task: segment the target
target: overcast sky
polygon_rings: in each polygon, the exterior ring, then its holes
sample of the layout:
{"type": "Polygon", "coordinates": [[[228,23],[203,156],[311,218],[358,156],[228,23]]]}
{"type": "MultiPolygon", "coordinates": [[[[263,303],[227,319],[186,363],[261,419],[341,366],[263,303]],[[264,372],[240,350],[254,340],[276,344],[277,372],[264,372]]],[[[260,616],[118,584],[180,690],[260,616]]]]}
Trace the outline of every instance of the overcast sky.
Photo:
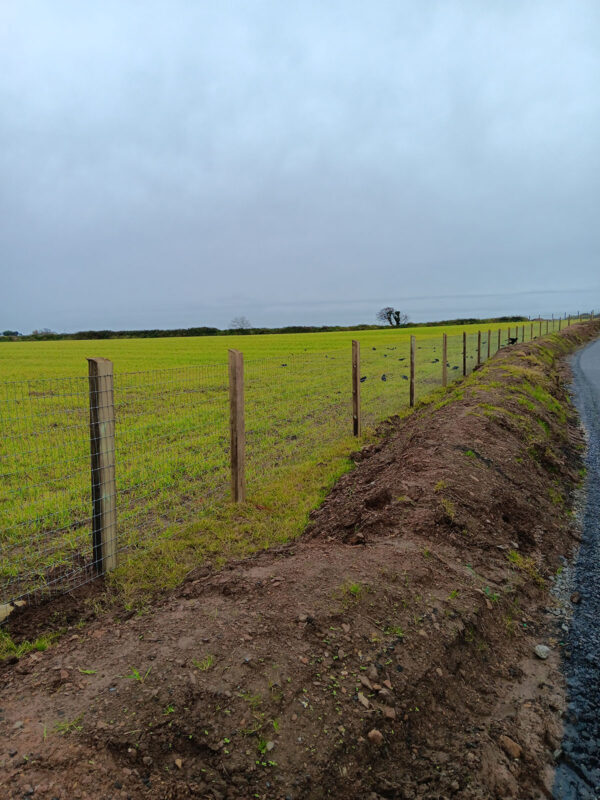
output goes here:
{"type": "Polygon", "coordinates": [[[372,322],[381,305],[399,306],[415,320],[495,313],[547,313],[600,307],[600,3],[596,0],[410,0],[302,0],[187,0],[85,0],[1,0],[0,11],[0,328],[65,330],[206,325],[226,327],[233,316],[244,313],[254,325],[372,322]]]}

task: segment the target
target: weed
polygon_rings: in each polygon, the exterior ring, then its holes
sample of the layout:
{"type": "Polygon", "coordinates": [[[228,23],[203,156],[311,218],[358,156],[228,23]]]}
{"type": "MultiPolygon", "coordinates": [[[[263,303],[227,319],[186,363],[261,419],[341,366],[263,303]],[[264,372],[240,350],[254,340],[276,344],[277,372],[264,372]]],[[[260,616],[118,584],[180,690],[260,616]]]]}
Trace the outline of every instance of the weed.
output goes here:
{"type": "Polygon", "coordinates": [[[445,515],[449,521],[454,522],[456,515],[456,511],[455,504],[448,498],[442,497],[440,502],[444,511],[445,515]]]}
{"type": "Polygon", "coordinates": [[[121,677],[126,679],[135,681],[143,684],[147,678],[151,671],[152,667],[149,667],[145,674],[142,675],[136,668],[132,668],[128,668],[131,670],[129,674],[121,677]]]}
{"type": "Polygon", "coordinates": [[[64,735],[72,733],[81,731],[83,727],[81,723],[83,719],[83,713],[71,721],[55,722],[54,728],[59,734],[64,735]]]}
{"type": "Polygon", "coordinates": [[[215,659],[213,655],[209,654],[200,660],[194,659],[192,662],[193,666],[202,671],[207,671],[213,666],[215,659]]]}
{"type": "Polygon", "coordinates": [[[446,488],[447,488],[447,484],[445,480],[441,480],[436,483],[436,484],[433,491],[437,492],[441,491],[446,488]]]}
{"type": "Polygon", "coordinates": [[[0,661],[8,657],[15,656],[19,658],[28,653],[34,651],[44,651],[59,637],[59,633],[48,634],[40,637],[32,641],[24,641],[18,644],[14,642],[7,631],[0,629],[0,661]]]}
{"type": "Polygon", "coordinates": [[[535,583],[542,587],[545,585],[545,581],[540,575],[532,558],[524,556],[514,550],[510,550],[507,556],[508,560],[518,569],[531,577],[535,583]]]}

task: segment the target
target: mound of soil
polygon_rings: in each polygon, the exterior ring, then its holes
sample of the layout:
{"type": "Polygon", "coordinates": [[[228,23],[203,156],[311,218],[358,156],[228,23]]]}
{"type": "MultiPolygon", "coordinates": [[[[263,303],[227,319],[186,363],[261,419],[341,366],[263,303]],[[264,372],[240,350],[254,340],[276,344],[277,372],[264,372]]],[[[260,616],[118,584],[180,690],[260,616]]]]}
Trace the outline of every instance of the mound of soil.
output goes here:
{"type": "MultiPolygon", "coordinates": [[[[268,798],[531,798],[552,796],[553,754],[560,742],[564,691],[559,668],[560,632],[551,628],[546,611],[552,577],[579,538],[569,516],[570,493],[579,480],[581,436],[564,387],[565,368],[559,356],[600,331],[600,325],[590,322],[549,340],[505,349],[463,383],[403,420],[390,420],[382,429],[382,441],[355,454],[356,469],[342,478],[313,518],[304,536],[293,544],[229,566],[221,572],[199,571],[146,615],[106,614],[82,625],[72,624],[54,647],[0,666],[0,796],[14,798],[268,798]],[[534,656],[538,643],[550,648],[547,660],[534,656]]],[[[32,620],[26,613],[10,622],[14,636],[32,620]]]]}

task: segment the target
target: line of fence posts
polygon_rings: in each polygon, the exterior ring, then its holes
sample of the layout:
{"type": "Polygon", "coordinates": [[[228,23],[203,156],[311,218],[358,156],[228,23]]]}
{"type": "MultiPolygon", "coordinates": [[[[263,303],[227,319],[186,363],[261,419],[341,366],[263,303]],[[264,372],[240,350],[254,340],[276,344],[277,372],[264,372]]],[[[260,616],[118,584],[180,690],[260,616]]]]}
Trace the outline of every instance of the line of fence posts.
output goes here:
{"type": "MultiPolygon", "coordinates": [[[[99,358],[88,358],[90,433],[93,567],[96,573],[101,574],[115,569],[117,564],[117,526],[115,448],[115,421],[113,364],[109,359],[99,358]]],[[[229,354],[230,462],[232,500],[238,504],[246,499],[245,458],[244,362],[242,352],[230,348],[229,354]]],[[[352,415],[354,436],[361,437],[362,431],[360,376],[360,342],[352,340],[352,415]]],[[[410,336],[410,367],[409,406],[415,406],[416,337],[410,336]]],[[[446,388],[448,380],[448,334],[442,333],[442,385],[446,388]]],[[[463,330],[462,367],[463,376],[467,376],[467,333],[463,330]]],[[[481,366],[481,331],[478,331],[477,348],[477,366],[481,366]]],[[[492,330],[488,330],[487,357],[490,358],[492,330]]],[[[497,350],[501,349],[502,329],[498,328],[497,350]]],[[[558,331],[562,326],[562,315],[558,315],[558,331]]],[[[541,337],[543,319],[539,317],[539,333],[541,337]]],[[[530,332],[533,341],[534,325],[531,321],[530,332]]],[[[522,340],[525,340],[525,326],[522,325],[522,340]]],[[[511,338],[511,327],[507,331],[509,342],[511,338]]],[[[565,314],[568,325],[572,318],[565,314]]],[[[549,321],[545,320],[548,334],[549,321]]],[[[552,328],[554,328],[554,315],[552,315],[552,328]]],[[[589,319],[595,319],[592,311],[589,319]]],[[[578,311],[578,322],[582,316],[578,311]]]]}

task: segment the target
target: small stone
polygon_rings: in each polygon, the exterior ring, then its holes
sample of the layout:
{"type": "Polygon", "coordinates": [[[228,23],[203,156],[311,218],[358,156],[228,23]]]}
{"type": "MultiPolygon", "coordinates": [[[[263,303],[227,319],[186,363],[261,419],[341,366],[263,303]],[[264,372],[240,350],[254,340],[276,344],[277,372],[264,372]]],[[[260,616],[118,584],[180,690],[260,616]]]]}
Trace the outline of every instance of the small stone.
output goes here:
{"type": "Polygon", "coordinates": [[[501,747],[508,756],[513,759],[520,759],[522,755],[522,747],[509,737],[505,735],[501,735],[499,738],[499,743],[501,747]]]}
{"type": "Polygon", "coordinates": [[[367,677],[372,681],[376,681],[378,678],[378,673],[376,667],[372,664],[367,671],[367,677]]]}
{"type": "Polygon", "coordinates": [[[153,762],[153,760],[151,756],[144,756],[142,760],[143,764],[147,766],[151,766],[153,762]]]}
{"type": "Polygon", "coordinates": [[[439,667],[437,667],[435,671],[439,678],[443,677],[443,672],[441,668],[439,667]]]}
{"type": "Polygon", "coordinates": [[[13,730],[18,730],[23,728],[24,726],[24,722],[22,721],[18,721],[13,724],[13,730]]]}
{"type": "Polygon", "coordinates": [[[183,765],[183,762],[181,758],[176,758],[175,761],[175,765],[179,768],[177,769],[181,769],[183,765]]]}
{"type": "Polygon", "coordinates": [[[539,644],[535,646],[534,651],[535,655],[542,660],[546,660],[549,656],[551,651],[549,647],[545,645],[539,644]]]}
{"type": "Polygon", "coordinates": [[[138,751],[135,748],[131,747],[127,750],[130,759],[134,761],[136,760],[138,755],[138,751]]]}
{"type": "Polygon", "coordinates": [[[270,752],[271,751],[274,749],[275,745],[276,744],[272,741],[268,741],[266,745],[266,750],[270,752]]]}
{"type": "Polygon", "coordinates": [[[581,601],[581,597],[580,593],[577,591],[571,595],[570,599],[573,604],[579,604],[581,601]]]}
{"type": "Polygon", "coordinates": [[[364,707],[368,709],[370,705],[369,701],[365,696],[363,693],[359,692],[357,695],[358,700],[364,707]]]}
{"type": "Polygon", "coordinates": [[[368,740],[373,744],[379,747],[383,744],[384,738],[381,732],[376,729],[372,729],[367,735],[368,740]]]}
{"type": "Polygon", "coordinates": [[[460,785],[458,781],[456,780],[455,780],[450,783],[450,787],[452,791],[456,792],[460,789],[460,785]]]}
{"type": "Polygon", "coordinates": [[[383,685],[391,691],[393,690],[393,689],[392,685],[389,679],[387,679],[383,681],[383,685]]]}
{"type": "Polygon", "coordinates": [[[300,659],[299,659],[301,663],[307,665],[309,662],[308,658],[304,657],[300,657],[300,659]]]}
{"type": "Polygon", "coordinates": [[[342,629],[345,633],[349,633],[350,631],[350,625],[349,625],[346,623],[342,623],[342,629]]]}
{"type": "Polygon", "coordinates": [[[396,719],[396,714],[395,709],[388,706],[386,706],[383,710],[383,717],[392,721],[396,719]]]}
{"type": "Polygon", "coordinates": [[[362,685],[369,690],[373,689],[371,682],[368,677],[362,674],[359,676],[359,680],[362,685]]]}

